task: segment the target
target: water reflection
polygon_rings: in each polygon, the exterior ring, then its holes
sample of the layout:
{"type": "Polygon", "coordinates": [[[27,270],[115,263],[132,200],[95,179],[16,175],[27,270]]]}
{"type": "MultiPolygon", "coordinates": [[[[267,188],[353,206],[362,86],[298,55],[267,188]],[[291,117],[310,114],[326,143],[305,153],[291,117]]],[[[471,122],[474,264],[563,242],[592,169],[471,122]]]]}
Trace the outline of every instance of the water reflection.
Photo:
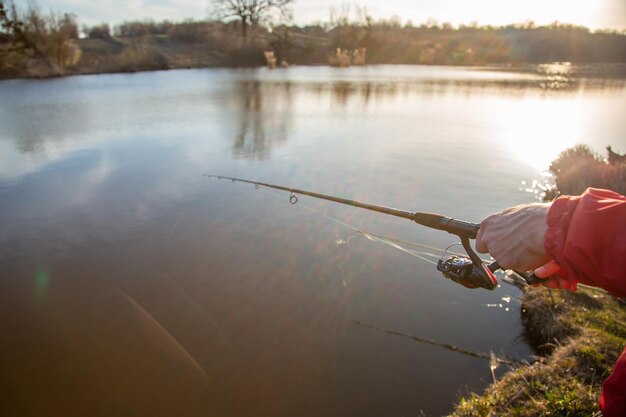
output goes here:
{"type": "MultiPolygon", "coordinates": [[[[332,97],[332,105],[340,108],[356,102],[366,106],[371,102],[389,98],[405,97],[410,95],[431,96],[438,96],[462,93],[469,96],[494,94],[522,97],[539,93],[543,96],[562,96],[566,94],[575,94],[582,90],[589,91],[617,91],[626,88],[626,80],[618,78],[581,78],[561,72],[543,70],[541,73],[516,73],[516,77],[510,79],[506,78],[448,79],[427,78],[414,80],[408,79],[347,80],[319,82],[314,80],[288,81],[265,80],[262,87],[253,85],[258,82],[242,83],[239,93],[241,98],[241,133],[238,137],[236,149],[250,148],[250,152],[241,152],[245,155],[254,155],[254,147],[242,145],[250,142],[249,137],[259,137],[258,143],[265,143],[264,130],[276,130],[275,126],[264,127],[267,122],[278,121],[287,122],[291,113],[287,107],[284,121],[276,111],[282,101],[291,101],[294,94],[313,94],[318,100],[328,96],[332,97]],[[265,122],[254,117],[264,112],[272,116],[265,122]],[[268,104],[272,109],[264,109],[268,104]]],[[[282,132],[288,129],[278,129],[282,132]]]]}
{"type": "Polygon", "coordinates": [[[259,81],[240,81],[235,86],[232,98],[236,104],[236,124],[233,149],[236,156],[260,160],[267,159],[272,148],[281,144],[287,140],[291,126],[292,119],[293,91],[292,85],[288,83],[279,83],[266,85],[259,81]]]}
{"type": "MultiPolygon", "coordinates": [[[[61,143],[75,138],[84,132],[91,124],[91,106],[76,102],[69,102],[62,105],[55,103],[47,103],[43,100],[33,107],[27,106],[17,100],[10,106],[2,106],[0,117],[1,135],[0,140],[13,140],[19,152],[45,155],[61,143]]],[[[9,95],[17,93],[14,91],[10,91],[9,95]]]]}

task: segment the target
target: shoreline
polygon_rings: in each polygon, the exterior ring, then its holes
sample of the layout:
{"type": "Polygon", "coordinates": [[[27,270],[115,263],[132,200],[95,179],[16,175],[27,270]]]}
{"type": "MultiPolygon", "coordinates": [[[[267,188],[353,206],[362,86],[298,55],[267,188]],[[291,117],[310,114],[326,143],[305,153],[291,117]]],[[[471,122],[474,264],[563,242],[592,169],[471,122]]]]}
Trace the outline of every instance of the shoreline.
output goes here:
{"type": "Polygon", "coordinates": [[[538,356],[536,362],[512,369],[498,381],[489,385],[482,394],[473,393],[461,398],[449,417],[486,417],[494,415],[502,415],[522,417],[564,415],[599,415],[599,397],[603,381],[608,377],[626,342],[626,309],[623,303],[600,289],[581,288],[575,293],[542,288],[526,287],[524,291],[521,317],[525,330],[525,335],[533,344],[538,356]]]}
{"type": "MultiPolygon", "coordinates": [[[[28,74],[12,77],[0,77],[0,81],[11,80],[42,80],[76,76],[115,74],[129,74],[149,72],[200,69],[210,69],[255,70],[264,68],[269,69],[266,65],[248,66],[207,65],[205,66],[175,66],[164,68],[157,67],[133,70],[98,71],[70,72],[62,74],[51,74],[43,75],[39,74],[28,75],[28,74]]],[[[483,68],[506,69],[521,69],[526,68],[532,65],[541,65],[541,63],[536,64],[527,64],[523,65],[505,64],[465,65],[437,64],[370,64],[359,66],[360,67],[391,66],[413,66],[436,67],[467,68],[483,68]]],[[[323,68],[321,67],[334,68],[352,68],[350,67],[338,67],[327,64],[313,64],[291,65],[285,68],[275,68],[270,70],[285,70],[291,68],[300,67],[323,68]]],[[[600,63],[597,65],[626,65],[619,63],[600,63]]]]}
{"type": "MultiPolygon", "coordinates": [[[[265,65],[245,66],[222,65],[218,64],[214,65],[176,66],[161,67],[157,66],[137,69],[126,69],[99,71],[95,70],[77,71],[71,71],[61,74],[47,73],[21,74],[17,76],[0,76],[0,81],[17,80],[45,80],[77,76],[125,74],[131,74],[149,72],[183,70],[213,69],[232,70],[256,70],[265,68],[274,71],[288,70],[290,68],[334,68],[338,69],[389,66],[412,67],[433,67],[458,68],[500,71],[509,72],[530,72],[542,75],[537,69],[542,66],[553,65],[563,65],[575,68],[616,68],[616,74],[605,74],[596,78],[609,79],[626,79],[626,63],[620,62],[567,63],[553,62],[537,62],[535,63],[514,63],[466,64],[461,65],[451,64],[419,64],[385,63],[367,64],[358,66],[340,67],[322,63],[314,64],[291,65],[284,68],[269,68],[265,65]]],[[[593,74],[579,73],[573,73],[572,78],[595,78],[593,74]]]]}

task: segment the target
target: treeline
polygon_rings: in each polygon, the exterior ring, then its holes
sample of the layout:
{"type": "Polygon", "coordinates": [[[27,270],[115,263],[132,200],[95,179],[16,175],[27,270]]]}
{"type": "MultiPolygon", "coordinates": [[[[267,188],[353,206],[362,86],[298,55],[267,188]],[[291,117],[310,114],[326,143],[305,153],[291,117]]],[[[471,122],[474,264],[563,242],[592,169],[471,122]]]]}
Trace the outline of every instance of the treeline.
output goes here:
{"type": "Polygon", "coordinates": [[[332,41],[332,45],[345,48],[352,48],[357,45],[368,48],[368,62],[374,63],[469,65],[538,63],[560,61],[567,61],[575,63],[626,62],[626,35],[617,33],[591,33],[587,28],[570,25],[556,24],[536,28],[532,23],[499,27],[462,26],[456,29],[448,25],[401,26],[396,22],[383,22],[364,25],[347,25],[334,28],[328,34],[332,41]]]}
{"type": "Polygon", "coordinates": [[[266,64],[264,51],[272,51],[277,62],[300,65],[317,65],[337,61],[337,50],[363,51],[366,64],[429,64],[452,65],[519,64],[565,61],[576,63],[626,63],[626,33],[613,31],[590,32],[587,28],[563,24],[540,26],[529,23],[499,27],[471,25],[457,27],[432,21],[418,26],[403,24],[397,19],[375,20],[363,12],[355,19],[332,16],[329,22],[301,27],[293,25],[242,25],[238,20],[226,22],[215,20],[172,22],[128,21],[113,27],[105,23],[79,27],[76,16],[65,14],[43,15],[35,6],[22,13],[0,1],[4,16],[0,13],[0,77],[61,75],[65,74],[134,71],[173,68],[231,66],[258,66],[266,64]]]}
{"type": "MultiPolygon", "coordinates": [[[[252,54],[246,62],[224,61],[223,65],[260,65],[264,63],[262,51],[273,50],[281,61],[303,65],[328,64],[328,53],[337,49],[352,50],[367,48],[367,62],[371,64],[424,64],[465,65],[541,63],[559,61],[586,63],[626,62],[626,34],[608,31],[591,32],[585,27],[557,23],[539,27],[530,22],[500,27],[471,25],[455,28],[448,24],[437,24],[433,22],[416,27],[410,24],[402,25],[398,20],[385,20],[375,21],[368,17],[360,21],[344,21],[300,27],[282,25],[271,28],[259,27],[249,29],[247,45],[252,54]]],[[[187,43],[205,43],[227,53],[241,48],[243,39],[237,22],[196,21],[174,22],[135,21],[121,23],[112,30],[106,24],[93,27],[82,27],[90,38],[113,37],[124,39],[146,36],[187,43]]]]}
{"type": "Polygon", "coordinates": [[[138,37],[147,35],[162,36],[167,36],[174,40],[186,42],[200,42],[208,39],[210,30],[210,22],[202,21],[188,21],[176,23],[167,20],[162,22],[146,21],[135,21],[125,22],[119,25],[115,26],[112,31],[110,24],[104,23],[92,26],[83,25],[82,30],[86,37],[94,39],[101,39],[110,38],[113,36],[120,38],[127,38],[138,37]]]}

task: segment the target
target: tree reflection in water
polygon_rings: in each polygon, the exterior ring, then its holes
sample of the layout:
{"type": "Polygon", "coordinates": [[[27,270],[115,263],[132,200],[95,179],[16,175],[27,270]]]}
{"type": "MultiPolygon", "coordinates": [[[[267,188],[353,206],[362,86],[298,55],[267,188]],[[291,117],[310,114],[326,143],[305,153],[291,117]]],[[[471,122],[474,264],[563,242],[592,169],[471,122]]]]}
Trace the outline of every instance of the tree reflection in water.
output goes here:
{"type": "Polygon", "coordinates": [[[234,139],[233,149],[236,156],[252,159],[263,160],[268,158],[272,148],[287,141],[291,127],[293,96],[293,89],[291,83],[263,83],[257,80],[245,80],[235,86],[233,99],[238,105],[237,127],[234,139]]]}
{"type": "Polygon", "coordinates": [[[293,123],[295,96],[314,95],[318,101],[329,97],[332,108],[337,110],[348,107],[350,103],[355,102],[362,106],[367,106],[374,100],[414,93],[422,95],[444,95],[456,90],[468,94],[486,94],[496,90],[498,94],[519,96],[540,91],[545,94],[559,94],[576,93],[582,89],[605,90],[621,89],[624,85],[624,79],[618,77],[596,78],[584,73],[569,73],[556,75],[532,68],[516,77],[506,76],[507,68],[500,68],[492,72],[503,76],[497,77],[438,78],[432,75],[410,79],[340,79],[321,81],[312,79],[295,81],[252,77],[236,81],[228,94],[225,121],[231,120],[232,124],[225,123],[226,136],[233,138],[233,153],[235,157],[256,160],[267,160],[271,155],[272,149],[286,142],[289,138],[293,123]]]}

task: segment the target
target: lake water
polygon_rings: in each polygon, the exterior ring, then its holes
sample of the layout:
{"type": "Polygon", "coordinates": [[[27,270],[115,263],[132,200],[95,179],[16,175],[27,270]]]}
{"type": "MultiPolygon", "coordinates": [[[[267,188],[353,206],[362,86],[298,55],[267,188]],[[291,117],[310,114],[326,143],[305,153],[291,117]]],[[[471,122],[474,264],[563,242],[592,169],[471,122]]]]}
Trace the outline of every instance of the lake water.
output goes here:
{"type": "Polygon", "coordinates": [[[206,178],[202,174],[230,175],[287,185],[415,211],[431,211],[478,223],[487,214],[538,197],[526,191],[561,150],[580,142],[603,154],[605,145],[626,152],[626,87],[623,76],[604,78],[601,72],[554,64],[529,71],[433,67],[293,68],[281,70],[189,70],[0,82],[0,409],[3,415],[76,415],[383,416],[443,415],[469,390],[481,391],[492,380],[488,361],[385,332],[392,330],[471,350],[525,360],[533,353],[521,334],[519,289],[504,283],[493,292],[465,289],[443,278],[431,263],[368,239],[307,207],[366,231],[441,248],[455,242],[454,236],[425,229],[407,221],[302,197],[297,205],[289,204],[288,195],[206,178]]]}

